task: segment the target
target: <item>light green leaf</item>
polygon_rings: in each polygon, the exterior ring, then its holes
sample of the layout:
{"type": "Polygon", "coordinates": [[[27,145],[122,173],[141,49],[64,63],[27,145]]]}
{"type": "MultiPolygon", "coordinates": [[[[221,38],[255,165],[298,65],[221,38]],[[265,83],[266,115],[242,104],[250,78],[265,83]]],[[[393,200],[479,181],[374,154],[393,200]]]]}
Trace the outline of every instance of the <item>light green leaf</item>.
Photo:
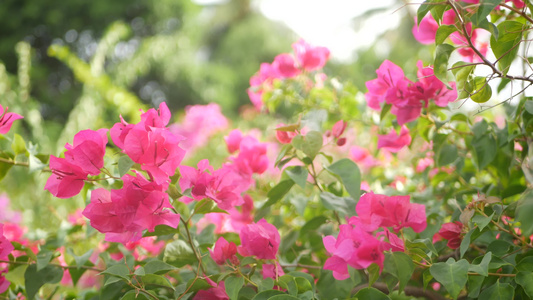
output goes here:
{"type": "Polygon", "coordinates": [[[130,271],[127,265],[125,264],[117,264],[108,268],[104,271],[99,274],[102,275],[109,275],[115,277],[121,278],[127,280],[129,280],[130,271]]]}
{"type": "Polygon", "coordinates": [[[177,268],[164,262],[160,260],[150,260],[144,267],[146,275],[147,274],[159,274],[159,275],[167,273],[167,272],[175,269],[177,268]]]}
{"type": "Polygon", "coordinates": [[[360,197],[360,192],[361,176],[360,171],[357,165],[351,159],[344,158],[332,164],[326,168],[329,172],[339,177],[346,190],[355,201],[358,201],[360,197]]]}
{"type": "Polygon", "coordinates": [[[484,20],[485,22],[487,17],[493,9],[501,3],[501,0],[482,0],[477,10],[470,18],[470,19],[475,26],[479,26],[484,20]]]}
{"type": "Polygon", "coordinates": [[[436,77],[448,87],[449,87],[447,75],[448,71],[448,62],[451,54],[455,49],[455,47],[449,44],[444,43],[437,46],[436,51],[434,63],[434,73],[436,77]]]}
{"type": "Polygon", "coordinates": [[[525,25],[517,21],[507,20],[497,25],[497,28],[499,32],[499,38],[497,39],[492,35],[490,41],[491,48],[495,56],[498,60],[498,64],[500,69],[504,75],[508,72],[511,65],[519,49],[519,44],[521,41],[525,25]]]}
{"type": "Polygon", "coordinates": [[[193,214],[203,214],[215,212],[222,213],[228,213],[224,210],[220,209],[217,205],[212,199],[206,198],[205,198],[195,204],[193,214]]]}
{"type": "Polygon", "coordinates": [[[124,155],[120,157],[118,161],[118,169],[120,177],[123,177],[131,168],[134,164],[134,163],[129,156],[125,155],[124,155]]]}
{"type": "Polygon", "coordinates": [[[12,144],[11,143],[11,148],[13,149],[15,156],[19,154],[25,153],[27,152],[26,147],[25,141],[24,140],[20,135],[15,133],[14,136],[12,144]]]}
{"type": "Polygon", "coordinates": [[[306,168],[302,166],[290,166],[285,169],[285,172],[289,177],[291,179],[298,185],[303,188],[305,188],[306,182],[307,182],[308,172],[306,168]]]}
{"type": "Polygon", "coordinates": [[[294,184],[294,180],[282,180],[267,193],[268,200],[263,206],[263,208],[265,208],[272,205],[276,203],[284,197],[290,190],[294,184]]]}
{"type": "Polygon", "coordinates": [[[178,239],[166,245],[164,253],[164,261],[168,263],[178,267],[182,267],[189,264],[195,263],[197,260],[195,255],[189,244],[187,242],[178,239]]]}
{"type": "Polygon", "coordinates": [[[531,298],[533,298],[533,272],[529,271],[521,271],[516,274],[515,281],[520,285],[521,285],[527,295],[531,298]]]}
{"type": "Polygon", "coordinates": [[[457,31],[457,27],[454,25],[441,25],[437,30],[435,40],[436,45],[439,45],[443,43],[450,34],[456,31],[457,31]]]}
{"type": "Polygon", "coordinates": [[[244,278],[242,277],[238,277],[230,276],[225,279],[225,289],[227,294],[231,300],[237,300],[239,292],[243,286],[244,284],[244,278]]]}
{"type": "Polygon", "coordinates": [[[38,272],[45,268],[48,265],[54,254],[52,251],[46,250],[41,250],[37,255],[37,261],[36,263],[38,272]]]}
{"type": "Polygon", "coordinates": [[[486,277],[487,275],[488,277],[489,264],[492,258],[492,254],[491,252],[487,252],[483,257],[481,261],[478,265],[472,264],[468,267],[470,272],[474,272],[486,277]]]}

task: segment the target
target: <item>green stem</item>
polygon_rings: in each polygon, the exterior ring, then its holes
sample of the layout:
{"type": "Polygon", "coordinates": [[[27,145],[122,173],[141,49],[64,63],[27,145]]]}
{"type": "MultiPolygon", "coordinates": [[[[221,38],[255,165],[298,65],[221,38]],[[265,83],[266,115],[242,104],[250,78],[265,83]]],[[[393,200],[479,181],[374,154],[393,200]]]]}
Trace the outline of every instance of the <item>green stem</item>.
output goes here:
{"type": "Polygon", "coordinates": [[[180,219],[184,225],[187,236],[188,241],[191,246],[196,257],[198,261],[203,274],[207,274],[202,262],[201,256],[200,254],[194,245],[188,226],[187,222],[182,218],[180,216],[180,219]]]}

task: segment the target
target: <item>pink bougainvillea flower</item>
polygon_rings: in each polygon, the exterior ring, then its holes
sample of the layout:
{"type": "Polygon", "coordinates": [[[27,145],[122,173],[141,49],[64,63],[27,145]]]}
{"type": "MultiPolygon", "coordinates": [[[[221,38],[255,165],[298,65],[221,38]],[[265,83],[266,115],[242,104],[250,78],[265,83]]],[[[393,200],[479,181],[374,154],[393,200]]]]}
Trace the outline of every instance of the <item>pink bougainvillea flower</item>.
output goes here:
{"type": "Polygon", "coordinates": [[[315,47],[309,44],[302,39],[301,38],[298,42],[291,44],[299,64],[304,70],[309,71],[313,71],[322,68],[326,63],[330,56],[330,52],[328,48],[324,47],[315,47]]]}
{"type": "Polygon", "coordinates": [[[415,17],[415,24],[412,29],[413,35],[417,41],[421,43],[426,45],[434,43],[437,30],[439,27],[438,23],[434,19],[429,13],[428,15],[421,20],[420,24],[417,25],[417,20],[415,17]]]}
{"type": "Polygon", "coordinates": [[[280,236],[278,231],[274,225],[268,223],[264,218],[259,221],[248,225],[243,228],[240,233],[241,244],[238,248],[238,252],[243,256],[255,256],[260,259],[275,259],[277,254],[280,242],[280,236]]]}
{"type": "Polygon", "coordinates": [[[377,144],[378,149],[383,148],[391,152],[395,153],[400,151],[404,147],[410,145],[412,139],[406,126],[402,126],[399,136],[393,128],[388,135],[378,135],[378,146],[377,144]]]}
{"type": "Polygon", "coordinates": [[[15,113],[8,113],[8,107],[4,108],[0,103],[0,134],[6,134],[10,130],[12,125],[15,120],[21,119],[24,117],[20,115],[15,113]]]}
{"type": "Polygon", "coordinates": [[[445,239],[448,240],[447,246],[452,249],[456,249],[459,248],[462,241],[462,236],[463,224],[458,221],[454,221],[456,222],[451,222],[443,224],[440,230],[434,235],[433,240],[437,241],[441,239],[445,239]]]}
{"type": "Polygon", "coordinates": [[[280,263],[275,262],[274,264],[263,264],[262,267],[262,271],[263,279],[270,278],[276,280],[281,276],[285,275],[285,274],[282,268],[279,264],[280,263]]]}
{"type": "Polygon", "coordinates": [[[234,129],[224,138],[227,146],[228,152],[232,154],[238,150],[239,150],[240,144],[243,137],[242,132],[238,129],[234,129]]]}
{"type": "Polygon", "coordinates": [[[297,68],[296,62],[294,59],[294,57],[289,54],[285,53],[276,56],[272,64],[272,66],[276,68],[280,75],[285,78],[291,78],[296,76],[300,74],[301,73],[300,69],[297,68]]]}
{"type": "Polygon", "coordinates": [[[229,232],[239,233],[243,227],[249,224],[253,223],[253,217],[252,212],[254,205],[252,198],[248,195],[244,195],[243,199],[244,201],[239,211],[236,207],[234,207],[227,209],[227,213],[209,213],[204,215],[204,217],[197,224],[198,229],[200,230],[210,224],[215,224],[215,234],[221,234],[229,232]]]}
{"type": "Polygon", "coordinates": [[[221,236],[216,242],[212,251],[209,247],[208,249],[211,257],[218,265],[224,265],[228,259],[232,264],[237,265],[239,264],[239,260],[236,256],[237,251],[237,247],[234,242],[229,242],[221,236]]]}
{"type": "Polygon", "coordinates": [[[264,90],[256,90],[252,88],[248,88],[247,91],[249,98],[252,103],[256,109],[256,110],[260,111],[262,109],[263,105],[262,97],[263,91],[264,90]]]}
{"type": "Polygon", "coordinates": [[[205,290],[199,290],[193,298],[193,300],[228,300],[230,299],[225,290],[225,285],[224,281],[220,281],[218,284],[213,281],[208,277],[205,277],[206,281],[212,286],[212,288],[205,290]]]}
{"type": "Polygon", "coordinates": [[[216,202],[219,207],[224,210],[243,204],[243,199],[241,195],[244,191],[248,189],[251,183],[243,181],[241,176],[237,173],[236,173],[232,167],[228,165],[224,165],[221,169],[215,170],[211,179],[207,185],[205,195],[216,202]]]}
{"type": "Polygon", "coordinates": [[[0,210],[0,222],[20,223],[22,219],[21,217],[21,213],[10,209],[10,201],[9,197],[5,194],[0,194],[0,207],[2,207],[2,210],[0,210]]]}
{"type": "Polygon", "coordinates": [[[0,223],[0,259],[5,259],[14,249],[13,245],[11,243],[4,235],[4,224],[0,223]]]}
{"type": "Polygon", "coordinates": [[[106,145],[108,141],[107,134],[108,129],[99,129],[98,131],[88,130],[83,130],[77,133],[74,137],[73,144],[66,144],[65,147],[67,150],[65,153],[65,158],[68,162],[81,168],[85,172],[91,175],[96,175],[100,174],[100,170],[104,165],[104,158],[106,145]]]}
{"type": "Polygon", "coordinates": [[[404,90],[410,82],[405,77],[403,70],[398,66],[386,59],[376,71],[378,77],[373,80],[367,81],[366,85],[368,92],[365,96],[368,106],[376,110],[380,110],[381,108],[380,103],[384,102],[391,103],[391,104],[396,102],[404,92],[404,90]]]}
{"type": "Polygon", "coordinates": [[[206,191],[207,187],[213,178],[211,174],[215,173],[213,169],[209,164],[209,160],[205,159],[199,162],[196,169],[192,167],[188,166],[180,166],[179,168],[181,176],[179,180],[179,184],[182,191],[191,188],[191,194],[193,198],[186,197],[182,197],[181,201],[188,203],[194,200],[201,200],[206,197],[206,191]]]}
{"type": "Polygon", "coordinates": [[[250,136],[245,136],[241,141],[239,147],[239,152],[237,156],[233,159],[233,163],[241,173],[250,175],[253,173],[261,174],[267,169],[269,164],[269,160],[267,156],[267,144],[259,142],[254,138],[250,136]]]}
{"type": "Polygon", "coordinates": [[[425,206],[421,204],[410,203],[410,196],[390,196],[375,194],[371,192],[362,195],[356,206],[356,210],[360,224],[364,226],[365,230],[369,231],[373,231],[380,227],[393,227],[394,230],[397,231],[405,227],[410,227],[416,232],[421,232],[427,227],[426,219],[425,206]]]}
{"type": "Polygon", "coordinates": [[[84,186],[84,180],[87,180],[88,173],[84,172],[81,168],[68,162],[66,158],[59,158],[51,155],[49,164],[52,174],[47,181],[44,189],[49,191],[53,195],[59,198],[69,198],[78,194],[84,186]]]}

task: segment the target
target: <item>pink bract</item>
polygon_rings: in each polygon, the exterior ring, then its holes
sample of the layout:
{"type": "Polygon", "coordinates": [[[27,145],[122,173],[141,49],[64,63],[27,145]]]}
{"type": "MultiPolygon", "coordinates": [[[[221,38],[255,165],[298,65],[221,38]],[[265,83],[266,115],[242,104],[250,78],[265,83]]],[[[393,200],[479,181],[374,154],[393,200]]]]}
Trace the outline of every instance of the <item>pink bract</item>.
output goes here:
{"type": "Polygon", "coordinates": [[[406,126],[402,126],[399,136],[393,128],[387,135],[378,135],[378,146],[377,144],[378,149],[383,148],[387,150],[395,153],[400,151],[404,147],[410,145],[412,139],[406,126]]]}
{"type": "Polygon", "coordinates": [[[280,243],[280,236],[276,227],[268,223],[264,218],[259,221],[248,225],[243,228],[240,233],[241,244],[238,248],[238,252],[243,256],[255,256],[260,259],[275,259],[280,243]]]}
{"type": "Polygon", "coordinates": [[[73,144],[66,144],[64,148],[68,149],[65,153],[65,159],[72,164],[78,166],[86,173],[92,175],[96,175],[100,174],[100,170],[104,165],[104,158],[106,145],[108,141],[107,134],[108,129],[100,129],[96,131],[90,130],[83,130],[77,133],[74,137],[73,144]]]}
{"type": "Polygon", "coordinates": [[[68,162],[66,158],[59,158],[51,155],[49,164],[52,174],[47,181],[44,189],[47,190],[55,196],[59,198],[69,198],[78,194],[84,186],[84,181],[87,177],[88,173],[84,172],[81,168],[68,162]]]}
{"type": "Polygon", "coordinates": [[[236,255],[237,251],[237,247],[234,242],[229,242],[221,236],[216,242],[213,250],[208,248],[211,258],[219,265],[224,265],[226,262],[226,260],[230,260],[231,264],[238,265],[239,261],[236,255]]]}
{"type": "Polygon", "coordinates": [[[8,107],[4,108],[0,103],[0,134],[5,134],[9,132],[14,121],[22,118],[24,117],[20,115],[15,113],[8,113],[8,107]]]}
{"type": "Polygon", "coordinates": [[[304,70],[309,71],[313,71],[322,68],[326,63],[330,56],[330,52],[328,48],[324,47],[315,47],[306,42],[302,39],[292,45],[293,50],[300,65],[304,70]]]}
{"type": "Polygon", "coordinates": [[[272,65],[275,69],[276,68],[280,75],[285,78],[291,78],[296,76],[300,74],[302,72],[296,67],[296,62],[293,57],[289,54],[283,53],[285,54],[280,54],[276,56],[272,65]]]}

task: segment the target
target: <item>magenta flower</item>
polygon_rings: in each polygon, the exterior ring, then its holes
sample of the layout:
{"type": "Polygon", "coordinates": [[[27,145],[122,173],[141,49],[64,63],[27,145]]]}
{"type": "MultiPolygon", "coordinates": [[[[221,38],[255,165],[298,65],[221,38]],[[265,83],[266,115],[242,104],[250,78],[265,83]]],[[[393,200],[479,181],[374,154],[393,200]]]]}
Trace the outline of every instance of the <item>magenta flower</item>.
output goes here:
{"type": "Polygon", "coordinates": [[[260,259],[275,259],[277,254],[280,242],[280,236],[276,227],[266,221],[267,220],[262,219],[260,221],[248,225],[243,228],[240,233],[241,244],[238,248],[238,252],[243,256],[255,256],[260,259]]]}
{"type": "Polygon", "coordinates": [[[409,130],[404,126],[402,126],[399,136],[393,128],[388,135],[378,135],[378,146],[377,144],[378,149],[383,148],[391,152],[395,153],[400,151],[404,147],[410,145],[412,139],[409,134],[409,130]]]}
{"type": "Polygon", "coordinates": [[[275,262],[274,264],[263,264],[262,267],[262,271],[263,279],[270,278],[277,280],[277,279],[285,274],[282,268],[279,264],[280,263],[275,262]]]}
{"type": "Polygon", "coordinates": [[[14,121],[22,118],[24,117],[20,115],[15,113],[8,113],[8,107],[4,108],[0,103],[0,134],[6,134],[10,129],[14,121]]]}
{"type": "Polygon", "coordinates": [[[378,78],[365,82],[368,92],[365,96],[368,106],[376,110],[381,110],[380,103],[385,102],[392,104],[403,101],[402,95],[410,82],[407,78],[406,80],[403,70],[398,66],[386,59],[376,71],[378,78]]]}
{"type": "Polygon", "coordinates": [[[442,225],[440,230],[435,234],[433,238],[434,242],[439,240],[444,239],[448,240],[447,246],[452,249],[456,249],[459,248],[462,241],[462,236],[463,224],[458,221],[446,223],[442,225]]]}
{"type": "Polygon", "coordinates": [[[240,144],[243,137],[242,132],[238,129],[234,129],[224,138],[227,146],[228,152],[232,154],[238,150],[239,150],[240,144]]]}
{"type": "Polygon", "coordinates": [[[188,203],[194,200],[201,200],[206,197],[206,189],[213,177],[211,174],[215,172],[209,164],[209,160],[205,159],[199,162],[196,169],[192,167],[188,166],[180,166],[179,168],[181,176],[179,180],[179,184],[182,191],[191,188],[191,194],[193,197],[192,199],[188,197],[182,197],[180,200],[186,203],[188,203]]]}
{"type": "Polygon", "coordinates": [[[47,190],[56,197],[61,198],[69,198],[78,194],[83,187],[88,174],[79,167],[70,163],[66,158],[59,158],[51,155],[49,164],[52,174],[47,181],[44,189],[47,190]]]}
{"type": "Polygon", "coordinates": [[[329,58],[330,52],[328,48],[324,47],[315,47],[309,44],[302,39],[292,45],[294,52],[299,63],[300,67],[307,71],[313,71],[322,68],[326,63],[329,58]]]}
{"type": "MultiPolygon", "coordinates": [[[[276,130],[276,137],[279,142],[283,144],[287,144],[291,143],[292,139],[299,134],[295,131],[288,131],[276,130]]],[[[277,128],[286,126],[286,124],[282,123],[281,123],[276,126],[279,127],[277,128]]]]}
{"type": "Polygon", "coordinates": [[[107,134],[108,129],[99,129],[98,131],[88,130],[84,130],[77,133],[74,137],[73,144],[66,144],[64,148],[68,149],[65,153],[65,159],[70,163],[77,166],[90,175],[96,175],[100,174],[100,170],[104,165],[104,158],[106,145],[108,141],[107,134]]]}
{"type": "Polygon", "coordinates": [[[226,260],[230,260],[231,264],[238,265],[239,261],[236,255],[237,251],[237,247],[234,242],[229,242],[222,237],[220,237],[216,242],[212,251],[209,247],[208,249],[210,253],[212,259],[219,265],[224,265],[226,262],[226,260]]]}
{"type": "Polygon", "coordinates": [[[363,195],[360,199],[356,206],[356,210],[361,225],[368,231],[373,231],[380,227],[393,227],[394,230],[397,231],[405,227],[410,227],[416,232],[421,232],[427,227],[426,219],[425,206],[421,204],[410,203],[410,196],[390,196],[375,194],[371,192],[363,195]]]}
{"type": "Polygon", "coordinates": [[[267,144],[259,142],[254,138],[250,136],[245,136],[241,141],[239,147],[239,153],[237,157],[232,160],[234,164],[240,173],[246,174],[251,176],[252,173],[262,174],[267,169],[269,164],[269,160],[267,156],[267,144]]]}
{"type": "Polygon", "coordinates": [[[438,24],[432,16],[429,14],[423,18],[417,27],[417,20],[415,17],[415,24],[412,29],[412,33],[417,41],[423,44],[429,45],[434,43],[437,30],[439,26],[438,24]]]}
{"type": "Polygon", "coordinates": [[[294,59],[290,54],[284,53],[276,56],[272,64],[273,67],[276,68],[280,75],[285,78],[291,78],[296,76],[300,74],[302,72],[298,68],[294,59]]]}
{"type": "Polygon", "coordinates": [[[10,253],[14,250],[14,248],[10,241],[4,236],[4,224],[0,223],[0,259],[6,259],[10,253]]]}
{"type": "Polygon", "coordinates": [[[206,281],[212,286],[212,288],[205,290],[201,290],[197,292],[193,299],[194,300],[228,300],[230,299],[225,290],[225,285],[224,281],[220,281],[218,284],[213,281],[208,277],[205,277],[206,281]]]}

